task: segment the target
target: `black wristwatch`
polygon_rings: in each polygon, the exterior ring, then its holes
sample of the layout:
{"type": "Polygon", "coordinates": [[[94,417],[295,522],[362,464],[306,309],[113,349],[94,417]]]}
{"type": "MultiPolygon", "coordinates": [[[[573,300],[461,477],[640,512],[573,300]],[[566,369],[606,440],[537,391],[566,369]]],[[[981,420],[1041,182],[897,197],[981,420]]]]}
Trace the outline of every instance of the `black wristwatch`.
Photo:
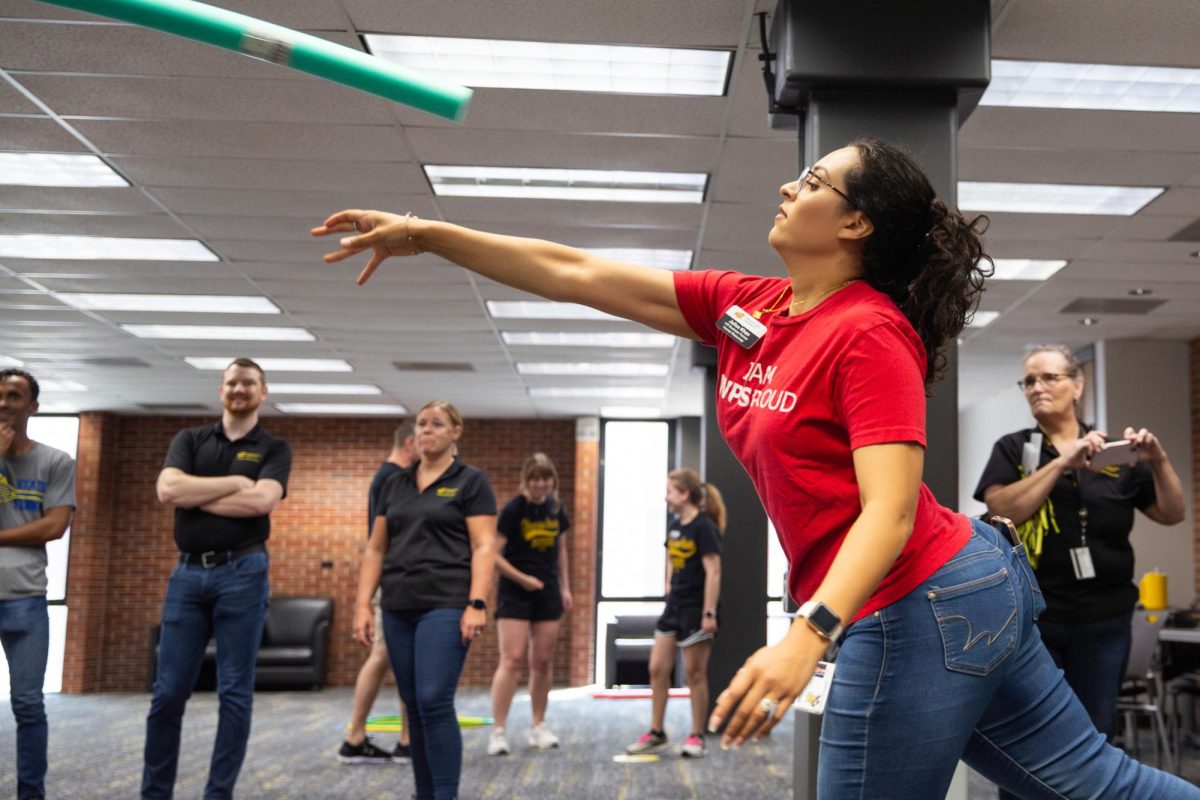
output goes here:
{"type": "Polygon", "coordinates": [[[717,618],[717,612],[713,610],[709,609],[704,611],[702,615],[706,618],[717,618]]]}
{"type": "Polygon", "coordinates": [[[485,600],[481,598],[474,598],[469,600],[468,605],[472,608],[479,610],[486,610],[487,604],[485,600]]]}

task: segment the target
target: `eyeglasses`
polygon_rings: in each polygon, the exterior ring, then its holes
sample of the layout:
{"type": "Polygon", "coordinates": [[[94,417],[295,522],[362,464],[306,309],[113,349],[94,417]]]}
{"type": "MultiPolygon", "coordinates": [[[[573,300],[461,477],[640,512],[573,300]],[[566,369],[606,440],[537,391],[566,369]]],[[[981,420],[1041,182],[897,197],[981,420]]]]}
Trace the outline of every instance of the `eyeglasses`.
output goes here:
{"type": "Polygon", "coordinates": [[[835,192],[854,208],[857,208],[857,204],[846,194],[835,186],[829,181],[816,174],[811,166],[806,166],[801,172],[797,182],[800,187],[804,186],[809,178],[814,180],[835,192]]]}
{"type": "Polygon", "coordinates": [[[1067,373],[1044,373],[1040,375],[1029,375],[1021,380],[1017,381],[1017,386],[1024,391],[1028,392],[1034,389],[1039,382],[1048,388],[1052,388],[1062,380],[1075,377],[1071,374],[1067,373]]]}

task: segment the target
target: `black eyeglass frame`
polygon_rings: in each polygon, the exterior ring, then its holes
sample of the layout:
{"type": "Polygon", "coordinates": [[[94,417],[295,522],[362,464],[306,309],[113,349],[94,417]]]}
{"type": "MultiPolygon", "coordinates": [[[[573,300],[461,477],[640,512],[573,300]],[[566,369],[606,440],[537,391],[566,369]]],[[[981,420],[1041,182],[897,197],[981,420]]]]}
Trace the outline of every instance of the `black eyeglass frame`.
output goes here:
{"type": "Polygon", "coordinates": [[[830,181],[816,174],[811,166],[806,166],[801,172],[798,181],[798,185],[802,186],[806,182],[806,178],[811,177],[821,184],[835,192],[852,207],[857,209],[858,205],[845,193],[832,184],[830,181]]]}

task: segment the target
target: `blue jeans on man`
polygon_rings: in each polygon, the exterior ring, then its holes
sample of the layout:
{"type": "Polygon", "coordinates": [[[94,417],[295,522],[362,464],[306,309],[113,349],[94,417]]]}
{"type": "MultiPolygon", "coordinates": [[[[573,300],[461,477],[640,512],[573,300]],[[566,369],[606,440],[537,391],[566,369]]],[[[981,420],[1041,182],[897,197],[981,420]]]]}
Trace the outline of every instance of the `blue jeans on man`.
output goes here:
{"type": "Polygon", "coordinates": [[[209,638],[215,638],[219,703],[219,719],[204,800],[225,800],[231,798],[246,752],[250,732],[256,657],[260,646],[268,602],[268,557],[265,551],[252,553],[211,569],[198,564],[177,564],[170,577],[163,612],[154,693],[147,721],[142,798],[159,800],[172,797],[178,762],[183,712],[197,679],[209,638]]]}
{"type": "Polygon", "coordinates": [[[456,689],[468,649],[462,642],[460,624],[463,608],[437,608],[437,609],[383,612],[385,640],[400,695],[407,710],[417,800],[454,800],[457,796],[462,764],[462,738],[454,703],[456,689]]]}
{"type": "Polygon", "coordinates": [[[988,778],[1027,800],[1060,800],[1065,797],[1200,800],[1200,790],[1178,778],[1140,764],[1105,742],[1043,645],[1034,618],[1045,607],[1022,546],[1014,546],[994,528],[976,520],[971,540],[949,562],[907,596],[852,625],[843,640],[822,728],[818,781],[821,796],[925,800],[944,796],[959,758],[988,778]]]}
{"type": "Polygon", "coordinates": [[[10,701],[16,725],[17,800],[36,800],[44,797],[44,781],[47,770],[48,728],[42,691],[47,663],[49,639],[49,620],[45,595],[0,601],[0,641],[8,663],[10,679],[10,701]]]}

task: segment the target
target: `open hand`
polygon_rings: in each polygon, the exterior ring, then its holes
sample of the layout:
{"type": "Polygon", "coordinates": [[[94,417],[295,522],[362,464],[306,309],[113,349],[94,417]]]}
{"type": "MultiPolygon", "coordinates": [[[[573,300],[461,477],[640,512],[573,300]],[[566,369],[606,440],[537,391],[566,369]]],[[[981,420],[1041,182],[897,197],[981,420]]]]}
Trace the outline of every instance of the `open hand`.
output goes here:
{"type": "Polygon", "coordinates": [[[310,232],[313,237],[320,237],[335,234],[352,234],[339,239],[339,251],[326,254],[322,259],[327,263],[335,263],[370,249],[374,254],[355,282],[359,285],[364,284],[383,261],[390,256],[407,256],[416,255],[424,251],[413,241],[421,223],[418,217],[371,210],[347,209],[328,217],[322,225],[312,228],[310,232]]]}

